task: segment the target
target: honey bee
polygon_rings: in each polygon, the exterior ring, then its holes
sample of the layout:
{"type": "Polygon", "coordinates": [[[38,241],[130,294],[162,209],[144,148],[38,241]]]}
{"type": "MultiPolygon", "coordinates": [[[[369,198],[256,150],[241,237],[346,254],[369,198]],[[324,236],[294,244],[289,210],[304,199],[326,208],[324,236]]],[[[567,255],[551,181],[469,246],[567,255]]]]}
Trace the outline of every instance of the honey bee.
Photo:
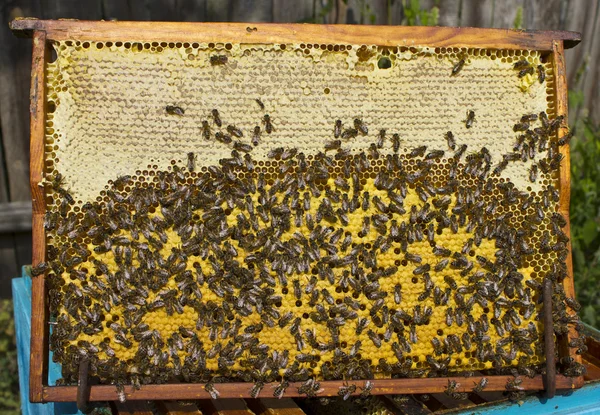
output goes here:
{"type": "Polygon", "coordinates": [[[467,149],[467,145],[466,144],[462,144],[459,148],[453,155],[453,158],[458,160],[459,159],[460,159],[467,149]]]}
{"type": "Polygon", "coordinates": [[[222,127],[222,123],[219,112],[217,109],[213,109],[211,112],[214,122],[218,127],[222,127]]]}
{"type": "Polygon", "coordinates": [[[218,399],[220,395],[220,394],[214,385],[214,381],[210,380],[212,381],[206,383],[204,387],[205,391],[210,395],[212,399],[218,399]]]}
{"type": "Polygon", "coordinates": [[[45,262],[41,262],[35,266],[34,265],[31,269],[31,276],[36,277],[43,274],[44,273],[50,269],[49,265],[45,262]]]}
{"type": "Polygon", "coordinates": [[[253,147],[247,144],[237,141],[235,142],[234,142],[233,146],[235,150],[247,153],[251,151],[253,147]]]}
{"type": "Polygon", "coordinates": [[[167,114],[174,115],[183,116],[185,111],[184,110],[183,108],[179,107],[180,106],[167,105],[165,109],[167,113],[167,114]]]}
{"type": "Polygon", "coordinates": [[[349,129],[344,130],[341,135],[341,138],[345,140],[346,140],[357,137],[358,133],[358,130],[353,128],[349,128],[349,129]]]}
{"type": "Polygon", "coordinates": [[[193,172],[195,168],[195,156],[193,152],[189,152],[187,155],[187,167],[188,171],[193,172]]]}
{"type": "Polygon", "coordinates": [[[454,65],[452,71],[451,76],[455,76],[461,71],[464,66],[465,62],[465,60],[466,59],[462,58],[454,65]]]}
{"type": "Polygon", "coordinates": [[[329,141],[325,143],[325,149],[326,151],[331,150],[335,150],[339,149],[341,145],[341,141],[339,140],[332,140],[334,141],[329,141]]]}
{"type": "Polygon", "coordinates": [[[392,141],[393,149],[394,153],[398,153],[400,146],[400,138],[399,134],[396,133],[392,135],[392,141]]]}
{"type": "Polygon", "coordinates": [[[546,77],[544,68],[542,65],[539,65],[537,66],[538,80],[541,85],[545,80],[546,77]]]}
{"type": "Polygon", "coordinates": [[[262,121],[265,125],[265,131],[269,134],[271,134],[274,128],[273,127],[271,119],[269,115],[267,114],[265,114],[262,121]]]}
{"type": "Polygon", "coordinates": [[[361,392],[360,397],[363,398],[368,398],[371,394],[373,386],[374,386],[372,381],[366,380],[363,387],[361,387],[361,392]]]}
{"type": "Polygon", "coordinates": [[[415,263],[421,263],[422,261],[422,259],[420,255],[411,253],[410,252],[406,252],[405,255],[405,259],[408,261],[415,263]]]}
{"type": "Polygon", "coordinates": [[[342,132],[342,121],[338,119],[338,120],[335,121],[334,130],[334,136],[336,139],[340,137],[342,132]]]}
{"type": "Polygon", "coordinates": [[[455,150],[456,146],[455,139],[453,133],[450,131],[448,131],[445,135],[445,139],[446,137],[448,147],[452,150],[455,150]]]}
{"type": "Polygon", "coordinates": [[[354,120],[354,125],[355,129],[361,133],[363,135],[367,135],[368,133],[368,129],[366,125],[363,121],[357,118],[355,119],[354,120]]]}
{"type": "Polygon", "coordinates": [[[243,132],[238,128],[232,125],[228,125],[226,128],[229,133],[233,136],[239,138],[240,138],[243,136],[243,132]]]}
{"type": "Polygon", "coordinates": [[[559,139],[557,143],[559,146],[563,146],[569,143],[573,135],[574,134],[570,131],[569,133],[563,136],[559,139]]]}
{"type": "Polygon", "coordinates": [[[501,174],[504,169],[508,166],[508,161],[506,160],[502,160],[502,161],[498,163],[498,165],[494,168],[493,173],[493,174],[497,176],[501,174]]]}
{"type": "Polygon", "coordinates": [[[251,398],[256,399],[259,397],[260,392],[263,388],[264,386],[264,382],[262,381],[256,381],[253,385],[250,392],[251,398]]]}
{"type": "Polygon", "coordinates": [[[521,78],[525,77],[527,75],[533,75],[534,73],[534,68],[530,66],[528,67],[523,69],[519,71],[518,77],[521,78]]]}
{"type": "Polygon", "coordinates": [[[475,119],[475,112],[472,110],[468,110],[467,113],[467,117],[465,121],[465,127],[467,128],[471,128],[475,119]]]}
{"type": "Polygon", "coordinates": [[[515,63],[514,62],[513,69],[517,70],[518,68],[519,70],[530,66],[530,64],[526,59],[522,59],[515,63]]]}
{"type": "Polygon", "coordinates": [[[444,153],[444,151],[442,150],[432,150],[426,155],[425,160],[431,160],[443,157],[444,153]]]}
{"type": "Polygon", "coordinates": [[[339,387],[338,396],[342,397],[344,401],[345,400],[348,400],[352,394],[356,392],[357,387],[354,384],[350,385],[346,382],[345,385],[339,387]]]}
{"type": "Polygon", "coordinates": [[[525,122],[521,122],[516,124],[513,126],[513,131],[516,132],[522,131],[526,131],[528,130],[530,126],[529,123],[525,122]]]}
{"type": "Polygon", "coordinates": [[[427,147],[425,146],[421,146],[416,148],[415,148],[410,152],[409,157],[411,158],[418,157],[422,157],[425,153],[427,149],[427,147]]]}
{"type": "Polygon", "coordinates": [[[427,273],[431,269],[430,264],[424,264],[417,267],[413,270],[413,274],[415,275],[419,275],[427,273]]]}
{"type": "Polygon", "coordinates": [[[225,65],[228,61],[228,57],[225,55],[212,55],[210,58],[210,62],[212,66],[225,65]]]}
{"type": "Polygon", "coordinates": [[[280,384],[275,387],[273,395],[276,398],[281,399],[285,393],[286,390],[289,386],[289,382],[285,380],[283,380],[280,384]]]}
{"type": "Polygon", "coordinates": [[[533,164],[530,169],[529,174],[529,180],[532,182],[536,182],[538,175],[538,166],[535,164],[533,164]]]}

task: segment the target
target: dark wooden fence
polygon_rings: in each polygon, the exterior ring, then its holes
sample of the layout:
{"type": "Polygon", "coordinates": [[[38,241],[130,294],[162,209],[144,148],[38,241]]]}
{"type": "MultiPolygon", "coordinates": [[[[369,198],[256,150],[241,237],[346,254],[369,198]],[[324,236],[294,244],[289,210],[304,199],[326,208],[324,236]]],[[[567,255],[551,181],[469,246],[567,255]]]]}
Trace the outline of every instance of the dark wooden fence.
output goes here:
{"type": "Polygon", "coordinates": [[[8,22],[17,17],[36,17],[46,19],[69,18],[93,20],[105,19],[171,21],[238,21],[373,24],[425,24],[438,14],[438,25],[510,28],[519,23],[522,28],[544,30],[574,30],[582,33],[583,41],[577,48],[567,51],[567,64],[570,89],[583,92],[583,102],[573,110],[579,115],[589,115],[596,123],[600,123],[600,0],[420,0],[421,13],[410,7],[411,0],[108,0],[0,0],[0,280],[0,298],[10,297],[10,279],[18,275],[19,267],[31,262],[31,239],[30,228],[31,216],[28,163],[29,125],[29,98],[31,42],[15,38],[8,29],[8,22]]]}

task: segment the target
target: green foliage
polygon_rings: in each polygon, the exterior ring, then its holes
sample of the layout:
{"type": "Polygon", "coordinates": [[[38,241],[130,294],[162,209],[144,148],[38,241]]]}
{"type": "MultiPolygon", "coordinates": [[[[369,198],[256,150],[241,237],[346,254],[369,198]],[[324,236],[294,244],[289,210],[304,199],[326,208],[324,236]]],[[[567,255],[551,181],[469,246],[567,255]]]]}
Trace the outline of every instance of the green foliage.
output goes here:
{"type": "Polygon", "coordinates": [[[420,0],[403,0],[404,12],[404,18],[402,24],[410,26],[420,25],[427,26],[433,26],[437,25],[439,18],[439,8],[435,6],[428,10],[421,9],[420,0]]]}
{"type": "Polygon", "coordinates": [[[14,413],[18,413],[19,407],[19,395],[18,374],[15,331],[14,321],[12,313],[12,306],[13,304],[11,300],[0,300],[0,413],[5,414],[14,413]]]}
{"type": "MultiPolygon", "coordinates": [[[[600,308],[600,297],[598,293],[598,285],[600,281],[600,170],[600,128],[591,124],[588,119],[577,119],[572,126],[575,136],[571,142],[571,196],[570,213],[572,245],[576,294],[583,307],[581,314],[582,319],[587,323],[593,326],[600,324],[600,319],[595,315],[600,308]]],[[[570,92],[570,98],[572,105],[582,98],[576,93],[570,92]]]]}
{"type": "Polygon", "coordinates": [[[513,29],[522,29],[523,19],[523,8],[522,6],[518,6],[516,10],[516,14],[515,18],[513,22],[513,29]]]}

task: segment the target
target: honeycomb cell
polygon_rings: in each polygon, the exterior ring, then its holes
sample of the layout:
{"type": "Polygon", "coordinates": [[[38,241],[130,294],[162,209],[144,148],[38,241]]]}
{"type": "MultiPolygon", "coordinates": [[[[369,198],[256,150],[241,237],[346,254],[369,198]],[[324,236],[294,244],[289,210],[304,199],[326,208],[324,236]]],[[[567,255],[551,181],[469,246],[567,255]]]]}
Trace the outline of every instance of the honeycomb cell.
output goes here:
{"type": "MultiPolygon", "coordinates": [[[[549,219],[556,206],[541,207],[545,217],[535,227],[548,233],[547,239],[523,226],[534,217],[556,175],[529,182],[529,166],[543,157],[509,163],[499,175],[492,172],[519,139],[513,128],[523,115],[553,109],[551,87],[534,82],[524,94],[512,64],[522,55],[533,65],[541,64],[539,52],[441,48],[401,47],[392,49],[363,45],[264,45],[109,42],[103,43],[56,42],[57,60],[48,65],[48,106],[46,167],[47,231],[61,261],[51,292],[60,302],[51,310],[59,326],[53,332],[53,350],[68,381],[76,379],[77,367],[67,356],[100,348],[94,358],[132,382],[152,383],[183,375],[180,367],[195,368],[195,381],[206,381],[216,375],[232,377],[232,373],[267,363],[270,379],[280,379],[294,362],[298,371],[322,379],[343,379],[351,366],[350,352],[365,366],[356,377],[408,376],[413,369],[433,370],[432,362],[450,358],[444,373],[492,368],[491,358],[479,359],[486,343],[462,337],[487,324],[490,345],[501,339],[491,323],[498,297],[533,301],[513,287],[549,273],[558,256],[540,249],[558,244],[549,219]],[[523,261],[510,270],[508,279],[499,277],[496,253],[523,232],[529,237],[512,248],[523,261]],[[449,150],[444,134],[454,130],[458,145],[468,144],[461,157],[449,150]],[[466,128],[464,101],[477,113],[472,128],[466,128]],[[227,62],[214,66],[210,58],[226,51],[227,62]],[[256,127],[260,130],[259,144],[246,151],[256,127]],[[450,74],[459,56],[466,64],[455,77],[450,74]],[[381,147],[374,145],[380,128],[389,134],[381,147]],[[430,340],[437,337],[444,348],[441,359],[430,340]],[[194,154],[194,172],[184,164],[190,151],[194,154]],[[334,137],[334,122],[342,120],[341,137],[334,137]],[[397,131],[401,146],[395,150],[390,137],[397,131]],[[537,194],[529,209],[520,208],[529,196],[537,194]],[[138,375],[140,366],[148,367],[153,376],[138,375]],[[60,339],[67,327],[72,330],[68,342],[60,339]],[[410,154],[422,145],[426,147],[417,157],[410,154]],[[75,200],[64,202],[66,188],[75,200]],[[406,251],[419,257],[407,262],[406,251]],[[54,184],[59,172],[65,183],[54,184]],[[307,88],[324,94],[304,94],[307,88]]],[[[530,343],[539,342],[543,327],[524,308],[512,313],[503,308],[500,313],[501,324],[528,331],[530,343]]],[[[103,381],[112,382],[117,377],[98,372],[103,381]]],[[[536,348],[531,363],[544,360],[536,348]]],[[[507,359],[504,366],[516,366],[516,359],[507,359]]],[[[548,85],[554,76],[547,70],[548,85]]]]}

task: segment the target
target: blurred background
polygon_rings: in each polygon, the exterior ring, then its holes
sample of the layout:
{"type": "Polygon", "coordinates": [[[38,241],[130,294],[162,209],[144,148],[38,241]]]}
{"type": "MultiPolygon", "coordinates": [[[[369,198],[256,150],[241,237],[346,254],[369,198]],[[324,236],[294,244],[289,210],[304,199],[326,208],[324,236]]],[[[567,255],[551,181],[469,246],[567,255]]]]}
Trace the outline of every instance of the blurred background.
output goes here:
{"type": "Polygon", "coordinates": [[[576,292],[582,306],[581,315],[584,321],[596,327],[600,326],[600,298],[597,287],[600,282],[600,123],[600,0],[0,0],[0,337],[0,414],[19,413],[17,367],[10,281],[20,275],[20,268],[31,262],[31,209],[29,183],[29,97],[31,54],[31,41],[15,38],[8,28],[8,22],[17,17],[36,17],[42,19],[70,18],[92,20],[213,21],[432,26],[462,26],[549,30],[568,30],[581,32],[583,40],[577,47],[566,52],[569,90],[569,122],[576,135],[572,142],[571,224],[576,292]]]}

